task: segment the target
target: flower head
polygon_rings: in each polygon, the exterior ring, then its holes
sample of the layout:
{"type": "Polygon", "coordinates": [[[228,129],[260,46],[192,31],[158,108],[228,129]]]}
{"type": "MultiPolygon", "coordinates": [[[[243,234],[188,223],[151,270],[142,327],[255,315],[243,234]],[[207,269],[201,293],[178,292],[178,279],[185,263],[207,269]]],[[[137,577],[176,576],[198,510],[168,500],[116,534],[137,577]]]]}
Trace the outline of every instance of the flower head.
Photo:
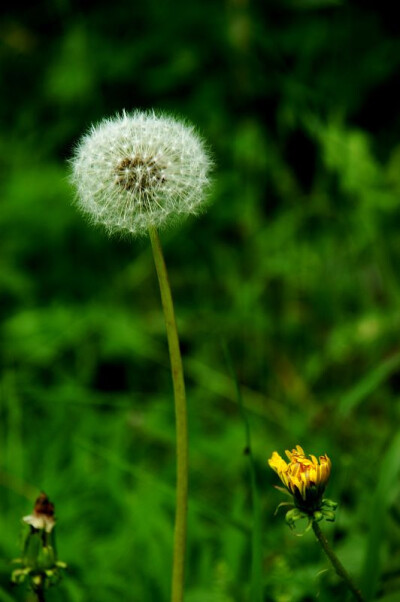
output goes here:
{"type": "Polygon", "coordinates": [[[315,520],[321,520],[324,516],[328,520],[334,520],[334,511],[337,503],[322,499],[331,471],[331,461],[326,454],[319,456],[319,461],[314,455],[306,456],[302,448],[298,444],[294,450],[285,452],[289,460],[287,463],[275,450],[268,461],[269,465],[278,475],[288,491],[293,497],[293,504],[284,504],[294,506],[294,510],[288,512],[286,517],[289,524],[304,516],[311,517],[315,520]]]}
{"type": "Polygon", "coordinates": [[[320,499],[324,491],[330,475],[331,466],[331,462],[327,455],[320,456],[318,461],[316,457],[312,455],[307,458],[302,448],[298,445],[291,452],[287,450],[285,452],[289,460],[289,464],[275,451],[268,462],[272,469],[277,473],[281,480],[288,490],[295,498],[299,506],[303,506],[320,499]]]}
{"type": "Polygon", "coordinates": [[[103,224],[109,232],[128,232],[135,235],[145,233],[149,226],[159,227],[193,213],[198,213],[205,201],[211,160],[203,142],[192,127],[170,117],[149,112],[136,111],[130,115],[125,112],[112,118],[104,120],[94,127],[82,138],[76,149],[72,162],[72,180],[77,190],[77,205],[96,223],[103,224]]]}

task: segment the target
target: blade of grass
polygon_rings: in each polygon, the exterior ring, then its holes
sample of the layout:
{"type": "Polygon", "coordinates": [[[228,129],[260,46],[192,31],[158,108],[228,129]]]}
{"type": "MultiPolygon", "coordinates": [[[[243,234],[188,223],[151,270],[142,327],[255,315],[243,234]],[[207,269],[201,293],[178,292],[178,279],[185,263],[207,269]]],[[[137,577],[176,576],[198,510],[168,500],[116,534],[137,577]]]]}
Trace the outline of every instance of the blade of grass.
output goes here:
{"type": "Polygon", "coordinates": [[[344,395],[339,404],[339,414],[346,416],[353,410],[372,393],[394,372],[400,368],[400,353],[396,353],[396,354],[380,363],[375,369],[370,372],[362,379],[345,395],[344,395]]]}
{"type": "Polygon", "coordinates": [[[237,400],[245,431],[245,452],[248,458],[251,492],[253,511],[253,520],[251,537],[252,547],[251,588],[250,598],[252,602],[262,602],[263,598],[262,569],[262,540],[261,517],[260,503],[258,491],[254,458],[252,453],[251,436],[250,426],[244,405],[239,382],[233,364],[227,345],[223,344],[224,351],[228,367],[235,385],[237,400]]]}
{"type": "Polygon", "coordinates": [[[392,485],[398,481],[400,470],[400,433],[397,433],[382,460],[378,483],[372,498],[370,528],[362,574],[361,585],[361,590],[364,594],[367,602],[374,600],[378,585],[381,569],[381,545],[385,538],[384,535],[387,516],[394,497],[397,493],[398,489],[392,485]]]}
{"type": "Polygon", "coordinates": [[[9,595],[4,589],[0,588],[0,602],[14,602],[14,598],[9,595]]]}
{"type": "Polygon", "coordinates": [[[20,478],[23,477],[23,471],[24,449],[22,437],[22,413],[21,402],[17,388],[17,376],[14,371],[10,370],[4,374],[1,386],[0,393],[4,399],[7,413],[7,422],[6,455],[6,466],[8,471],[20,478]]]}
{"type": "MultiPolygon", "coordinates": [[[[143,480],[151,481],[154,488],[157,489],[170,499],[175,501],[175,488],[167,483],[162,482],[159,477],[154,477],[147,472],[131,465],[128,461],[121,459],[116,453],[109,449],[90,442],[81,438],[74,439],[78,445],[85,450],[98,456],[111,463],[119,469],[133,475],[137,478],[143,480]]],[[[249,537],[251,531],[249,526],[243,521],[239,521],[217,511],[200,501],[196,500],[192,497],[189,504],[189,509],[193,509],[201,515],[222,525],[228,525],[237,529],[249,537]]]]}

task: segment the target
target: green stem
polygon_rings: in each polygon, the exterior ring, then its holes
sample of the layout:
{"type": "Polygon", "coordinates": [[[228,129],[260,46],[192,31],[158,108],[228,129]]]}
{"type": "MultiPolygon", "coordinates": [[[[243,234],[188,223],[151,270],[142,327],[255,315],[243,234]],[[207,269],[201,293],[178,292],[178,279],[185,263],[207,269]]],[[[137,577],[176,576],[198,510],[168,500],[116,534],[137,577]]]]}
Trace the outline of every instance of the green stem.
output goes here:
{"type": "Polygon", "coordinates": [[[317,522],[313,520],[312,523],[312,527],[315,534],[325,553],[329,559],[335,570],[338,575],[345,581],[347,586],[353,594],[356,600],[360,602],[365,602],[359,589],[355,585],[344,567],[339,560],[336,555],[331,548],[328,541],[322,532],[317,522]]]}
{"type": "Polygon", "coordinates": [[[149,228],[150,239],[159,283],[162,305],[164,313],[168,343],[172,376],[175,405],[176,430],[177,466],[176,504],[173,560],[172,583],[172,593],[171,598],[172,602],[182,602],[184,593],[184,577],[187,528],[188,482],[188,444],[187,409],[182,361],[173,303],[166,266],[159,237],[155,228],[149,228]]]}
{"type": "Polygon", "coordinates": [[[43,586],[39,586],[34,590],[37,598],[37,602],[45,602],[44,590],[43,586]]]}

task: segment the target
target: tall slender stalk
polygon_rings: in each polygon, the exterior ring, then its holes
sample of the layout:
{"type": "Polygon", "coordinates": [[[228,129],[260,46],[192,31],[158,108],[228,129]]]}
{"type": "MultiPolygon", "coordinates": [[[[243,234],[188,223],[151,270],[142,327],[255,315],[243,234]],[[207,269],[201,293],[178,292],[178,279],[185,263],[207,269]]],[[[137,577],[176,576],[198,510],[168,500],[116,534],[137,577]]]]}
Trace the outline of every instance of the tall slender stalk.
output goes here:
{"type": "Polygon", "coordinates": [[[364,602],[364,599],[359,589],[355,585],[344,567],[335,554],[330,546],[328,541],[325,536],[322,532],[317,522],[313,520],[312,523],[312,527],[315,534],[325,553],[329,559],[334,568],[336,572],[345,582],[347,586],[354,596],[356,600],[360,602],[364,602]]]}
{"type": "Polygon", "coordinates": [[[184,578],[187,526],[188,484],[188,444],[187,409],[183,371],[178,334],[171,291],[165,262],[159,237],[156,229],[150,226],[149,231],[155,265],[157,273],[166,327],[173,384],[175,406],[176,430],[177,468],[176,503],[172,581],[172,591],[171,598],[172,602],[182,602],[184,593],[184,578]]]}

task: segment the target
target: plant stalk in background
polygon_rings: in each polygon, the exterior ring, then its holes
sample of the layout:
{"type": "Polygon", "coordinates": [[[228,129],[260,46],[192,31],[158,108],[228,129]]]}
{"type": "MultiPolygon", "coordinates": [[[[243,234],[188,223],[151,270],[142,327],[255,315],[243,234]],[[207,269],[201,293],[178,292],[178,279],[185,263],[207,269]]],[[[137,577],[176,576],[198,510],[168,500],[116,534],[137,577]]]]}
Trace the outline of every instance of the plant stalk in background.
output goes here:
{"type": "Polygon", "coordinates": [[[235,387],[238,404],[245,432],[245,447],[244,452],[248,459],[251,492],[252,512],[253,516],[251,534],[251,569],[250,598],[252,602],[262,602],[263,598],[262,565],[263,558],[262,549],[262,526],[260,502],[260,498],[257,483],[256,465],[253,456],[250,423],[246,411],[239,382],[228,347],[224,344],[223,346],[227,362],[235,387]]]}

